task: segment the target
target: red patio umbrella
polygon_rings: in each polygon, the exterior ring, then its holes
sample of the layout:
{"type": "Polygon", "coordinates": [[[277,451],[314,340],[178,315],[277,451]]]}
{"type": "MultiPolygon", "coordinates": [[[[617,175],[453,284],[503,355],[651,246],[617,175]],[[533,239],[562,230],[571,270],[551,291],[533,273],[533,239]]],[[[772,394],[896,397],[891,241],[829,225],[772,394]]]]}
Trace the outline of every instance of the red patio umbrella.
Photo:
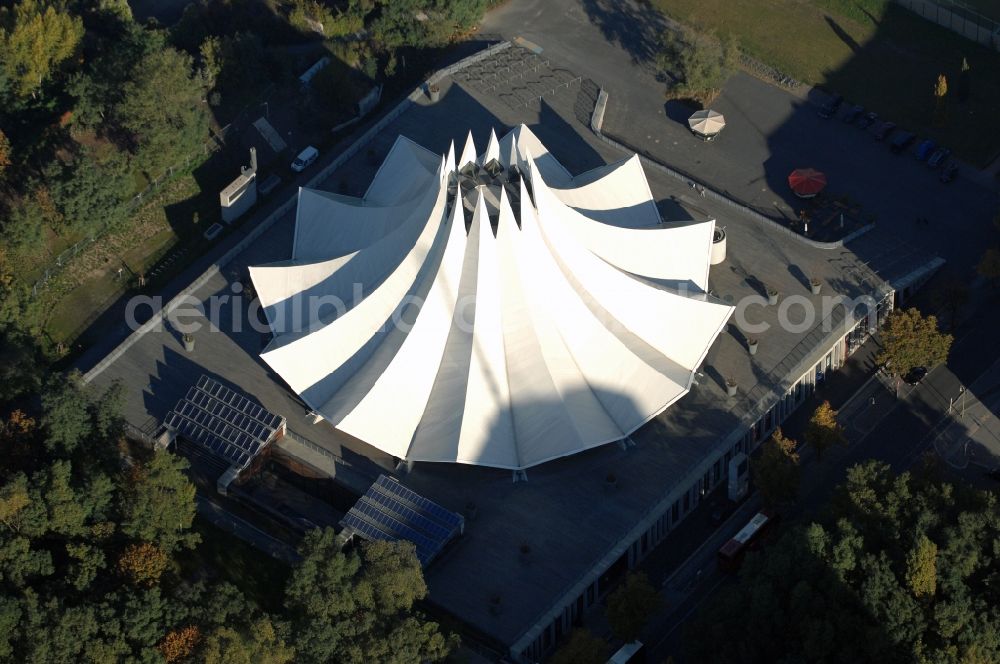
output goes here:
{"type": "Polygon", "coordinates": [[[813,197],[825,188],[827,181],[826,174],[811,168],[795,169],[788,177],[789,185],[795,194],[802,198],[808,198],[813,197]]]}

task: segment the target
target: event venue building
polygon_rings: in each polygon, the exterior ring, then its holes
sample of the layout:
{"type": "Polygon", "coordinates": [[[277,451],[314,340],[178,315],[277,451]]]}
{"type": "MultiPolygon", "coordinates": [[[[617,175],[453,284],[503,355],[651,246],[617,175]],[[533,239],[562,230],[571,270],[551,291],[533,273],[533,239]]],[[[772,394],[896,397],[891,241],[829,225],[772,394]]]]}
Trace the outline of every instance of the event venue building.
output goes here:
{"type": "Polygon", "coordinates": [[[723,499],[730,461],[752,451],[856,350],[893,307],[893,292],[910,288],[937,265],[868,234],[847,246],[823,247],[742,209],[700,198],[686,183],[568,123],[574,99],[542,118],[484,113],[482,104],[453,85],[438,103],[417,104],[377,132],[369,145],[322,174],[292,202],[273,200],[274,224],[231,235],[227,252],[174,299],[200,302],[202,314],[171,305],[86,369],[85,379],[101,388],[121,380],[128,396],[125,411],[134,437],[157,444],[167,441],[190,459],[207,519],[223,508],[248,520],[255,544],[275,554],[309,527],[332,526],[346,536],[415,539],[434,608],[464,623],[466,641],[514,662],[538,662],[635,566],[652,553],[700,505],[723,499]],[[483,151],[467,140],[459,156],[449,145],[471,129],[483,151]],[[513,128],[497,140],[490,128],[503,124],[513,128]],[[843,296],[848,306],[824,307],[828,299],[843,296]],[[201,324],[187,333],[176,318],[201,324]]]}
{"type": "Polygon", "coordinates": [[[361,200],[308,189],[300,190],[291,260],[249,269],[274,337],[261,356],[315,412],[340,431],[408,462],[454,462],[518,470],[625,438],[687,393],[707,352],[730,317],[734,307],[707,294],[715,221],[664,226],[637,156],[573,179],[523,124],[499,139],[491,132],[485,152],[477,155],[471,133],[457,162],[454,149],[440,157],[400,136],[361,200]]]}

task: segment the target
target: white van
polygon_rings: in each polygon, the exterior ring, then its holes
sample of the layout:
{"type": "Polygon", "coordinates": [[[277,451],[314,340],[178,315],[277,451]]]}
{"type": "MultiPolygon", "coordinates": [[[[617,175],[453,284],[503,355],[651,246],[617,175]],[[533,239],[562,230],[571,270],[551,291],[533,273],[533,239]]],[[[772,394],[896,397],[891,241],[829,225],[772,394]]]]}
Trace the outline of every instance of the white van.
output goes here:
{"type": "Polygon", "coordinates": [[[316,160],[319,154],[318,150],[312,146],[307,146],[295,159],[291,165],[291,169],[296,172],[302,172],[316,160]]]}

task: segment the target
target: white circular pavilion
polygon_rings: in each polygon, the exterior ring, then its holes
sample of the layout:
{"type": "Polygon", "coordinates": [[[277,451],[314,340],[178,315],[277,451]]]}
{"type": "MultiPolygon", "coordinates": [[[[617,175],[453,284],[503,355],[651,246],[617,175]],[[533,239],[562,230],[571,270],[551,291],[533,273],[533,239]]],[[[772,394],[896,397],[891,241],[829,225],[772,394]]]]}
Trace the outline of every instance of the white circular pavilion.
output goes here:
{"type": "Polygon", "coordinates": [[[275,337],[261,356],[313,410],[339,430],[399,458],[415,461],[464,463],[518,470],[624,438],[687,393],[695,372],[734,309],[707,295],[714,222],[663,224],[637,156],[572,177],[523,124],[498,140],[492,132],[484,154],[478,154],[470,136],[457,162],[454,147],[441,157],[400,136],[362,199],[300,188],[291,260],[251,268],[251,277],[275,337]]]}

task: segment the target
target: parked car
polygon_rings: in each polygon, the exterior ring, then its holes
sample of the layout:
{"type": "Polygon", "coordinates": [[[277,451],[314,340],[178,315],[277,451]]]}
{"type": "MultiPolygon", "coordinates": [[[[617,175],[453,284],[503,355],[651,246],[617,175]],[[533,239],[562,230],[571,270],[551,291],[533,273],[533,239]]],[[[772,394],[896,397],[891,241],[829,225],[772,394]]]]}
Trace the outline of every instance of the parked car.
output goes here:
{"type": "Polygon", "coordinates": [[[862,129],[866,129],[875,123],[878,119],[877,113],[873,112],[868,112],[859,119],[857,126],[862,129]]]}
{"type": "Polygon", "coordinates": [[[955,161],[951,161],[944,167],[938,179],[943,183],[948,183],[955,179],[956,175],[957,175],[958,165],[955,161]]]}
{"type": "Polygon", "coordinates": [[[859,105],[854,105],[848,109],[842,118],[843,122],[850,124],[855,122],[864,112],[864,108],[859,105]]]}
{"type": "Polygon", "coordinates": [[[898,154],[907,148],[915,139],[915,134],[907,131],[902,131],[895,134],[890,143],[890,149],[894,154],[898,154]]]}
{"type": "Polygon", "coordinates": [[[832,117],[836,113],[843,101],[843,97],[839,94],[832,97],[824,104],[822,106],[818,112],[818,114],[821,118],[828,119],[832,117]]]}
{"type": "Polygon", "coordinates": [[[928,371],[925,367],[915,367],[908,372],[903,378],[904,382],[910,385],[915,386],[919,384],[924,378],[927,375],[928,371]]]}
{"type": "Polygon", "coordinates": [[[941,166],[947,159],[950,155],[950,150],[941,146],[931,155],[927,161],[928,168],[935,169],[941,166]]]}
{"type": "Polygon", "coordinates": [[[882,141],[888,137],[896,128],[896,124],[893,122],[886,121],[879,124],[875,127],[874,134],[876,141],[882,141]]]}
{"type": "Polygon", "coordinates": [[[309,146],[300,152],[291,165],[291,169],[296,172],[302,172],[318,158],[319,152],[314,146],[309,146]]]}
{"type": "Polygon", "coordinates": [[[917,161],[925,161],[936,150],[937,146],[933,140],[926,139],[918,144],[914,154],[917,161]]]}

